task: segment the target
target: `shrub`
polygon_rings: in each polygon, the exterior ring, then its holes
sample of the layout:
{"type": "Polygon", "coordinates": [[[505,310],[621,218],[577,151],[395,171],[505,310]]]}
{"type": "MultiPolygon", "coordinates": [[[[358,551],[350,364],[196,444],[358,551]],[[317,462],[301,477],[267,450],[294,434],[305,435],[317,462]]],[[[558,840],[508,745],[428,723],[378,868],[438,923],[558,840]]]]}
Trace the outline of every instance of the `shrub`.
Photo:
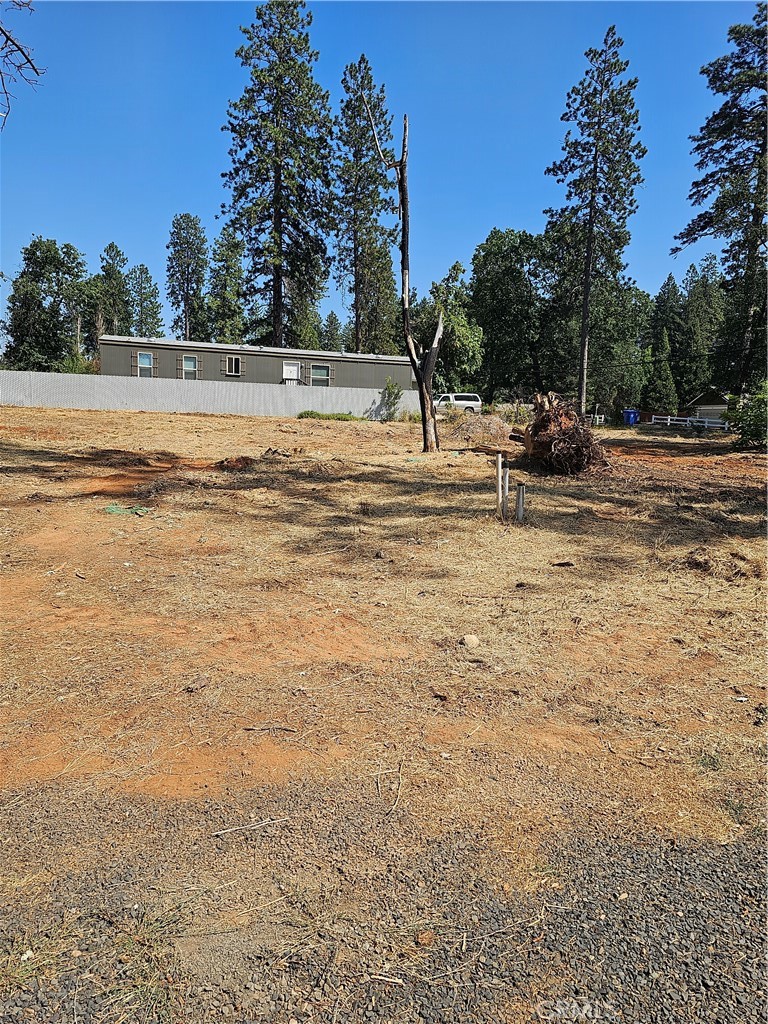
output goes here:
{"type": "Polygon", "coordinates": [[[386,377],[385,387],[381,390],[381,398],[382,418],[384,422],[392,421],[396,418],[398,409],[403,393],[403,388],[390,377],[386,377]]]}
{"type": "Polygon", "coordinates": [[[310,418],[308,419],[327,420],[356,421],[363,421],[364,417],[359,417],[349,413],[318,412],[313,410],[306,410],[298,413],[297,418],[301,419],[310,418]]]}
{"type": "Polygon", "coordinates": [[[93,361],[80,354],[72,353],[62,359],[55,367],[56,372],[75,374],[94,374],[99,371],[93,361]]]}
{"type": "Polygon", "coordinates": [[[722,414],[722,418],[729,423],[740,436],[736,443],[740,447],[765,447],[768,433],[768,381],[764,380],[750,395],[739,398],[729,395],[729,404],[734,403],[732,407],[722,414]]]}

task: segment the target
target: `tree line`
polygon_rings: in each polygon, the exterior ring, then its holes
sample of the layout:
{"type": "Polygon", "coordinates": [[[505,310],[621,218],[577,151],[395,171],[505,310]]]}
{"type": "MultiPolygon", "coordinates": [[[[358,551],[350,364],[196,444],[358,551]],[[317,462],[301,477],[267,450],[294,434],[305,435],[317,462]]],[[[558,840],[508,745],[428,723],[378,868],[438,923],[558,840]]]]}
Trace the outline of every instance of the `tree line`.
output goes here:
{"type": "MultiPolygon", "coordinates": [[[[555,390],[608,414],[631,404],[673,414],[709,385],[730,391],[743,391],[765,374],[766,306],[766,3],[758,3],[752,24],[731,26],[729,52],[701,69],[710,89],[722,102],[692,139],[699,173],[688,198],[699,211],[675,238],[674,253],[706,237],[723,243],[722,259],[708,256],[677,282],[671,274],[655,298],[636,286],[624,260],[644,155],[635,90],[615,27],[608,28],[601,46],[586,51],[586,74],[567,94],[562,120],[567,126],[560,157],[544,170],[565,189],[562,207],[547,210],[541,234],[495,228],[476,248],[469,273],[456,262],[425,296],[409,295],[411,329],[428,339],[442,313],[443,339],[434,385],[445,390],[479,390],[489,402],[528,395],[535,390],[555,390]]],[[[176,336],[189,340],[396,353],[405,351],[391,253],[397,232],[394,188],[375,149],[374,132],[388,160],[393,135],[384,86],[376,82],[365,54],[344,69],[340,107],[335,115],[313,72],[318,55],[310,46],[311,15],[302,0],[270,0],[258,7],[236,55],[249,77],[241,96],[229,104],[226,123],[231,165],[222,175],[228,196],[221,209],[226,224],[210,250],[199,218],[187,212],[174,218],[167,248],[167,291],[176,336]],[[345,323],[333,311],[323,320],[318,309],[332,276],[350,304],[345,323]]],[[[74,367],[93,354],[100,333],[162,335],[160,292],[144,265],[131,268],[114,242],[103,251],[100,273],[86,277],[84,257],[71,245],[37,237],[22,252],[22,270],[13,283],[5,321],[7,366],[40,369],[74,367]]]]}

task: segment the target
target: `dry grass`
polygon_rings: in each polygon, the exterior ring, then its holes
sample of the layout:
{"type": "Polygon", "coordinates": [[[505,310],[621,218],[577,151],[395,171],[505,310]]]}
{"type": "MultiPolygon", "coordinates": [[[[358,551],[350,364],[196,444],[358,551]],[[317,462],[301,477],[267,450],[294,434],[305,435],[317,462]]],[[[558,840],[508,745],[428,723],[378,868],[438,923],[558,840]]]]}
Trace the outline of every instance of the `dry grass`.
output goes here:
{"type": "MultiPolygon", "coordinates": [[[[489,457],[451,451],[457,433],[434,458],[420,454],[420,425],[3,410],[2,608],[11,639],[4,660],[2,770],[6,801],[23,800],[30,787],[50,782],[72,801],[106,790],[137,800],[190,801],[306,782],[334,792],[354,792],[394,830],[408,820],[426,843],[459,829],[474,830],[493,852],[483,870],[499,892],[535,890],[552,883],[540,851],[545,838],[569,833],[578,821],[629,833],[640,830],[729,841],[759,823],[760,736],[755,720],[763,695],[764,460],[731,452],[724,442],[645,438],[631,431],[602,433],[615,470],[605,479],[564,480],[517,471],[529,490],[526,524],[504,527],[496,520],[493,469],[489,457]],[[149,508],[146,515],[109,515],[108,503],[149,508]],[[480,637],[474,651],[459,644],[465,633],[480,637]]],[[[209,923],[242,928],[260,919],[262,900],[246,899],[237,885],[209,911],[209,923]]],[[[296,921],[293,939],[310,943],[314,926],[296,921]]],[[[455,427],[487,431],[491,419],[483,416],[455,427]]]]}

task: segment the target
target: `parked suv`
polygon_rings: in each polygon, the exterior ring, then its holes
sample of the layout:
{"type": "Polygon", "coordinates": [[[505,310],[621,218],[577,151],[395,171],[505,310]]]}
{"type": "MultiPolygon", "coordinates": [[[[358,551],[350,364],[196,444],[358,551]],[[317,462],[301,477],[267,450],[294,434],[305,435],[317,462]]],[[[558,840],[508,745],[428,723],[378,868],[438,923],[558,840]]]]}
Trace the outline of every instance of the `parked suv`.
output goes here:
{"type": "Polygon", "coordinates": [[[444,411],[448,408],[453,407],[472,413],[481,414],[482,402],[478,394],[470,393],[444,393],[436,397],[435,404],[436,412],[444,411]]]}

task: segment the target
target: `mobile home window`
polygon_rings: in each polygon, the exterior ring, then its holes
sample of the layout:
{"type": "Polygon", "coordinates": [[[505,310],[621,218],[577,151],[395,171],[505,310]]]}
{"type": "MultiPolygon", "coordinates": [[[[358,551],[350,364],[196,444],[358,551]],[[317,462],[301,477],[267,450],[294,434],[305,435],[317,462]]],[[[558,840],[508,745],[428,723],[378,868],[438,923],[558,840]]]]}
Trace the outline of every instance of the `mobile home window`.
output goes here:
{"type": "Polygon", "coordinates": [[[226,375],[231,376],[241,376],[241,356],[226,356],[226,375]]]}
{"type": "Polygon", "coordinates": [[[312,364],[311,369],[311,385],[315,386],[330,387],[330,366],[324,365],[312,364]]]}
{"type": "Polygon", "coordinates": [[[197,379],[198,375],[198,360],[197,356],[191,355],[185,355],[183,358],[183,379],[197,379]]]}
{"type": "Polygon", "coordinates": [[[153,357],[152,353],[146,352],[137,352],[137,375],[140,377],[147,377],[151,378],[153,374],[153,357]]]}

